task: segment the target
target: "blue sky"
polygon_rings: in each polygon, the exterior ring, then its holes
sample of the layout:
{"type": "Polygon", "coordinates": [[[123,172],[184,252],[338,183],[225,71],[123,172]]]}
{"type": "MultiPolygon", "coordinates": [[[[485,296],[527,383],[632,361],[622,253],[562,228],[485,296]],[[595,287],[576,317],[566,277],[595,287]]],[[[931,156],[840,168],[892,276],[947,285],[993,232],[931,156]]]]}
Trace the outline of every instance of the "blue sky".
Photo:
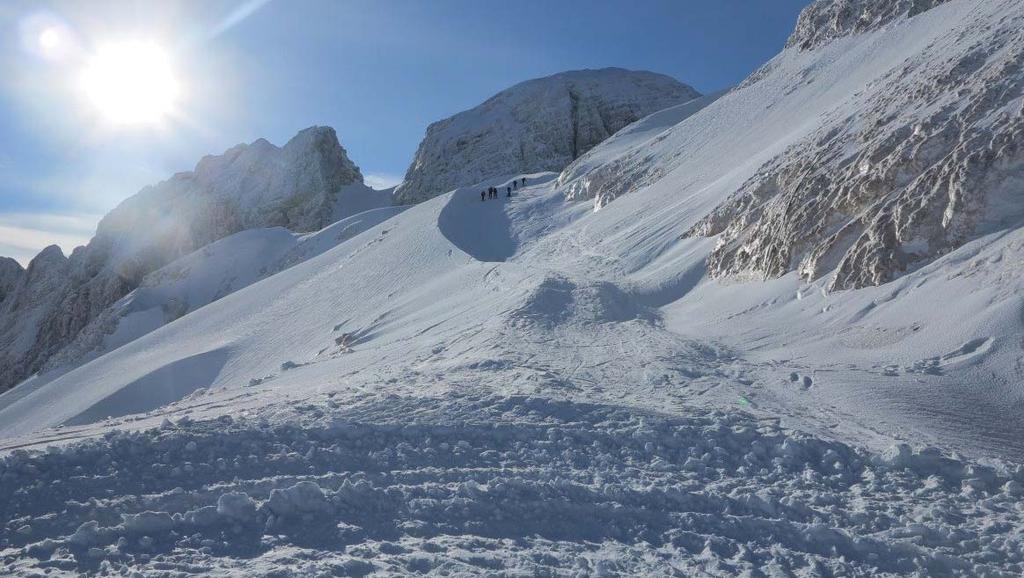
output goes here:
{"type": "Polygon", "coordinates": [[[199,157],[263,137],[280,145],[303,127],[318,124],[334,126],[350,156],[374,183],[392,183],[401,177],[429,123],[471,107],[516,82],[565,70],[614,66],[663,72],[706,92],[734,85],[780,50],[807,0],[522,0],[511,2],[500,0],[241,0],[174,3],[142,1],[50,2],[6,0],[0,10],[0,148],[0,252],[25,262],[46,244],[57,243],[67,250],[90,237],[99,217],[142,187],[194,166],[199,157]],[[75,37],[79,51],[126,38],[150,40],[166,48],[183,91],[177,117],[157,126],[105,126],[94,118],[72,80],[80,77],[81,58],[54,59],[34,49],[39,22],[54,23],[75,37]]]}

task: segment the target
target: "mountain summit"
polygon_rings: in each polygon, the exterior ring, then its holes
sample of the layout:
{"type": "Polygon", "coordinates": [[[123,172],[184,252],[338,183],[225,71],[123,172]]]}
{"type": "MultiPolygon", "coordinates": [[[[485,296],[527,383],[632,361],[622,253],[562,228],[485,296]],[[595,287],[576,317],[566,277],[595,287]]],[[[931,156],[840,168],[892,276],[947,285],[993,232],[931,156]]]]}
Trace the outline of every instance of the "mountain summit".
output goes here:
{"type": "Polygon", "coordinates": [[[650,72],[606,68],[597,70],[569,71],[520,83],[495,95],[476,107],[430,125],[404,180],[395,191],[396,201],[402,204],[419,202],[461,186],[473,185],[487,178],[513,174],[558,171],[625,126],[657,111],[701,97],[696,90],[667,76],[650,72]]]}

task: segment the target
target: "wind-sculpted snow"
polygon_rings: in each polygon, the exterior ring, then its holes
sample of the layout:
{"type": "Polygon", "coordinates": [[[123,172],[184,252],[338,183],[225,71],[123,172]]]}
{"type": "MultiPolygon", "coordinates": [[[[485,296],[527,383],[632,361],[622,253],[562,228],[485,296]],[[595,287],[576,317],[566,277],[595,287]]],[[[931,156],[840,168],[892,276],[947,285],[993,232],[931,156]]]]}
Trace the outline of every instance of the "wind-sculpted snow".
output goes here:
{"type": "MultiPolygon", "coordinates": [[[[451,199],[438,214],[438,227],[441,233],[457,247],[481,261],[502,262],[515,253],[517,244],[504,203],[482,201],[476,187],[458,189],[453,192],[451,199]]],[[[504,180],[499,188],[503,191],[506,186],[511,186],[510,182],[504,180]]]]}
{"type": "Polygon", "coordinates": [[[514,174],[559,171],[620,129],[656,111],[700,97],[697,91],[667,76],[646,72],[610,68],[567,72],[524,82],[499,93],[477,107],[430,125],[403,182],[395,191],[396,199],[402,204],[419,202],[459,187],[514,174]]]}
{"type": "Polygon", "coordinates": [[[845,289],[881,284],[978,236],[1024,224],[1024,206],[1018,194],[1024,175],[1024,39],[1018,32],[1024,24],[1024,5],[1010,2],[996,19],[973,18],[954,26],[938,40],[877,78],[865,89],[825,117],[817,131],[762,167],[732,198],[689,231],[693,235],[721,235],[708,263],[713,276],[750,273],[768,277],[779,276],[795,268],[809,281],[831,273],[830,289],[845,289]]]}
{"type": "Polygon", "coordinates": [[[650,115],[624,128],[604,142],[577,159],[563,170],[559,177],[559,183],[566,187],[566,199],[579,200],[594,198],[595,208],[600,208],[616,197],[644,184],[648,184],[665,173],[657,173],[638,180],[618,179],[623,173],[627,173],[649,154],[649,145],[660,141],[664,133],[691,116],[697,113],[723,96],[726,90],[697,98],[683,104],[671,107],[650,115]]]}
{"type": "Polygon", "coordinates": [[[112,431],[102,438],[44,451],[13,451],[0,464],[0,566],[5,576],[59,575],[162,576],[221,572],[254,576],[472,575],[619,576],[653,575],[1010,576],[1024,572],[1020,499],[1024,491],[1024,469],[985,466],[899,445],[880,455],[792,432],[742,413],[693,410],[688,417],[671,417],[614,406],[519,396],[450,395],[438,398],[371,397],[341,402],[328,395],[295,404],[295,425],[271,422],[257,415],[195,423],[183,418],[146,431],[112,431]]]}

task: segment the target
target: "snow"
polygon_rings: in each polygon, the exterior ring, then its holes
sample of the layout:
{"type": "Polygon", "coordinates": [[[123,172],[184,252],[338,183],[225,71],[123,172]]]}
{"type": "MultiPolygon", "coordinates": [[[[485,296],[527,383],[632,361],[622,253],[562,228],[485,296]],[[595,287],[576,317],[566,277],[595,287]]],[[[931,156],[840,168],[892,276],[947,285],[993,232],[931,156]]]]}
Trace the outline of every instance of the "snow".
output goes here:
{"type": "Polygon", "coordinates": [[[834,291],[827,277],[806,280],[794,269],[775,277],[710,275],[716,236],[684,236],[769,162],[832,121],[857,91],[950,34],[1007,11],[1002,0],[951,0],[918,15],[840,37],[814,48],[791,47],[745,84],[727,93],[647,117],[597,146],[563,172],[493,174],[408,208],[374,208],[307,236],[266,228],[228,237],[153,277],[162,304],[186,295],[203,304],[69,371],[23,384],[0,397],[0,569],[6,575],[243,575],[247,576],[408,575],[1018,576],[1024,573],[1021,306],[1024,228],[987,231],[880,285],[834,291]],[[480,201],[479,190],[527,177],[512,197],[480,201]],[[217,300],[215,287],[236,275],[241,280],[217,300]]]}
{"type": "Polygon", "coordinates": [[[401,212],[405,207],[375,207],[381,198],[360,184],[344,189],[341,195],[347,206],[360,206],[348,203],[352,193],[362,197],[367,210],[345,218],[317,232],[300,235],[279,227],[268,229],[249,229],[210,244],[173,262],[147,276],[140,287],[113,305],[92,321],[70,345],[52,357],[44,368],[41,380],[46,380],[71,368],[132,341],[186,314],[266,277],[327,251],[339,243],[401,212]]]}
{"type": "Polygon", "coordinates": [[[737,575],[774,567],[783,575],[1011,575],[1024,571],[1018,505],[1024,470],[979,466],[898,445],[878,455],[782,429],[777,422],[729,411],[698,411],[680,418],[612,406],[536,397],[453,393],[428,399],[371,394],[341,405],[322,393],[296,410],[303,427],[267,425],[257,418],[223,418],[176,427],[118,432],[65,449],[33,455],[17,451],[3,460],[0,490],[5,516],[5,573],[23,574],[39,556],[64,575],[91,572],[115,575],[203,572],[255,576],[406,574],[412,571],[434,575],[646,575],[667,573],[737,575]],[[29,522],[33,532],[6,532],[29,522]]]}
{"type": "MultiPolygon", "coordinates": [[[[1015,574],[1024,570],[1019,521],[1020,466],[1010,461],[1017,443],[961,409],[947,424],[899,405],[886,411],[866,411],[881,391],[951,408],[968,404],[943,375],[884,376],[880,365],[943,349],[955,366],[974,353],[993,363],[996,349],[953,336],[914,343],[912,328],[893,336],[919,301],[880,298],[890,287],[836,295],[807,288],[791,277],[764,286],[666,280],[677,260],[694,258],[686,240],[658,257],[655,268],[613,280],[588,278],[570,264],[581,248],[563,234],[626,203],[593,214],[586,205],[566,204],[551,173],[511,198],[481,202],[474,187],[410,208],[311,259],[205,306],[26,395],[0,412],[9,456],[2,466],[7,573],[28,573],[40,559],[55,561],[67,572],[157,572],[199,567],[252,575],[305,575],[330,572],[447,573],[656,574],[676,570],[729,576],[772,566],[791,573],[877,574],[1015,574]],[[163,370],[197,390],[183,400],[93,424],[106,402],[182,359],[203,375],[163,370]],[[441,221],[444,215],[483,221],[478,240],[460,248],[441,221]],[[566,266],[542,267],[555,248],[529,233],[546,230],[558,239],[566,266]],[[876,354],[889,342],[902,343],[903,358],[876,354]],[[479,259],[470,250],[509,252],[504,261],[479,259]],[[959,441],[977,457],[957,457],[944,450],[959,441]],[[113,481],[112,493],[94,504],[86,496],[113,481]],[[804,324],[807,334],[787,332],[774,341],[764,336],[804,324]],[[42,454],[13,449],[54,444],[42,454]],[[148,524],[166,529],[140,533],[131,528],[148,524]],[[861,333],[835,331],[836,319],[861,333]],[[959,439],[941,440],[944,430],[959,430],[959,439]],[[48,480],[66,479],[55,496],[48,480]],[[939,388],[946,401],[920,393],[939,388]]],[[[982,320],[973,299],[989,303],[1002,286],[972,297],[950,273],[1009,248],[1005,237],[908,276],[905,282],[953,305],[949,327],[982,320]]],[[[584,261],[616,266],[606,255],[589,254],[584,261]]],[[[954,366],[956,379],[970,379],[970,371],[954,366]]]]}
{"type": "MultiPolygon", "coordinates": [[[[627,126],[610,137],[599,147],[592,149],[577,159],[562,171],[560,179],[562,185],[589,173],[633,151],[638,151],[656,142],[660,135],[665,134],[687,118],[695,114],[725,95],[729,91],[722,91],[690,100],[685,103],[663,109],[627,126]]],[[[588,197],[587,191],[576,190],[570,185],[568,195],[570,199],[588,197]]]]}

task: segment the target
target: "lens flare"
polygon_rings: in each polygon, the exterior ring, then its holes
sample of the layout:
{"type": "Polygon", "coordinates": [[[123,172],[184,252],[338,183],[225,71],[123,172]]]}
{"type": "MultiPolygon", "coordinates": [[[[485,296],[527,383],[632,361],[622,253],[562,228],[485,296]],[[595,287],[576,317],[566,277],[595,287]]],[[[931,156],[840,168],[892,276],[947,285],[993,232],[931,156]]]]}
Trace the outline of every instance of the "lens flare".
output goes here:
{"type": "Polygon", "coordinates": [[[23,18],[20,22],[20,32],[22,48],[28,53],[52,62],[60,62],[65,61],[75,54],[78,49],[76,35],[68,24],[58,16],[48,13],[37,13],[23,18]]]}
{"type": "Polygon", "coordinates": [[[59,30],[54,27],[50,27],[43,30],[39,35],[38,44],[44,51],[49,52],[59,49],[61,42],[61,35],[59,30]]]}

